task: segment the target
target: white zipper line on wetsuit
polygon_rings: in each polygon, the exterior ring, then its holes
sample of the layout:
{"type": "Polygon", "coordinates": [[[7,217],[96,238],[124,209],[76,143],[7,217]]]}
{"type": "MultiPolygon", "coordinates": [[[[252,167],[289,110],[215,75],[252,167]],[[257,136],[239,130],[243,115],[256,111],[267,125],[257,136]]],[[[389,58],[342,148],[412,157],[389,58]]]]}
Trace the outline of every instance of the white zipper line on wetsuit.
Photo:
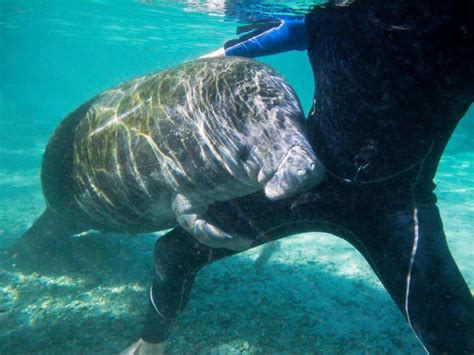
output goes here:
{"type": "Polygon", "coordinates": [[[419,232],[418,218],[417,217],[418,213],[418,209],[414,208],[413,214],[414,230],[414,237],[412,249],[410,258],[410,262],[407,276],[406,281],[405,304],[405,310],[407,317],[408,323],[412,326],[408,307],[410,290],[411,282],[411,277],[413,269],[413,266],[415,259],[418,246],[419,232]]]}
{"type": "Polygon", "coordinates": [[[154,301],[153,296],[153,286],[151,286],[150,289],[150,299],[153,307],[156,312],[161,318],[169,320],[168,319],[170,318],[165,317],[159,310],[154,301]]]}
{"type": "Polygon", "coordinates": [[[412,199],[413,203],[413,233],[414,231],[412,249],[410,257],[410,262],[407,276],[406,281],[405,304],[405,311],[407,318],[408,323],[413,332],[427,354],[430,354],[420,337],[419,337],[412,324],[411,319],[409,312],[409,302],[411,282],[412,274],[420,236],[419,233],[418,207],[416,202],[414,188],[418,182],[423,169],[424,165],[434,146],[436,142],[434,138],[427,153],[421,162],[421,165],[416,176],[415,181],[411,188],[412,199]]]}
{"type": "Polygon", "coordinates": [[[418,209],[419,208],[415,207],[413,213],[414,231],[412,251],[411,251],[409,268],[406,280],[405,305],[405,310],[407,318],[408,323],[413,332],[427,354],[429,354],[429,352],[424,345],[423,341],[422,341],[413,327],[410,316],[409,311],[409,298],[410,294],[411,280],[415,258],[417,253],[419,238],[419,228],[418,213],[418,209]]]}

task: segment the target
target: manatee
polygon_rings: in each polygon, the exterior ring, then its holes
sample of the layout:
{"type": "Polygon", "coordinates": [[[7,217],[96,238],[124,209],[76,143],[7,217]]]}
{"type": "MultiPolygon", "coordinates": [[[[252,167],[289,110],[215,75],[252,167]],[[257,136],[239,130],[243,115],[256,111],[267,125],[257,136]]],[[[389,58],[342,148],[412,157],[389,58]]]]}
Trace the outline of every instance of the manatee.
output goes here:
{"type": "Polygon", "coordinates": [[[207,246],[238,250],[250,247],[250,240],[238,235],[230,235],[203,217],[208,205],[216,201],[224,201],[263,190],[266,196],[272,200],[285,198],[310,188],[319,183],[324,178],[324,170],[307,140],[303,127],[304,114],[296,95],[287,82],[270,67],[252,60],[240,58],[215,58],[189,62],[155,73],[134,79],[100,94],[80,107],[64,119],[51,138],[44,153],[41,174],[42,187],[48,208],[26,234],[57,233],[74,234],[87,230],[126,233],[145,233],[171,228],[178,223],[207,246]]]}

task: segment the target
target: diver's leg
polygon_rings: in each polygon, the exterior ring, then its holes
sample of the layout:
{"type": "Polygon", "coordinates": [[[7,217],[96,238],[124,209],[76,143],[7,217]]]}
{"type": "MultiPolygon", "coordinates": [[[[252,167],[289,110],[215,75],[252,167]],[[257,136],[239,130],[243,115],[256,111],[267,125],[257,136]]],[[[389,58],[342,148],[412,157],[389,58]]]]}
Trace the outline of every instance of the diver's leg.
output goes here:
{"type": "Polygon", "coordinates": [[[474,354],[474,302],[471,293],[450,252],[447,243],[437,205],[430,205],[418,205],[417,216],[418,241],[414,240],[417,244],[417,250],[412,250],[411,257],[411,269],[406,281],[407,292],[404,305],[410,324],[418,331],[421,338],[432,352],[462,353],[474,354]]]}
{"type": "Polygon", "coordinates": [[[370,227],[358,233],[356,241],[364,247],[359,249],[363,253],[378,275],[387,290],[407,320],[425,349],[431,353],[474,353],[474,303],[469,289],[449,251],[438,210],[435,204],[419,204],[409,208],[392,212],[386,211],[374,214],[370,227]]]}
{"type": "MultiPolygon", "coordinates": [[[[170,328],[179,314],[184,308],[189,298],[195,276],[200,269],[215,261],[237,253],[231,250],[212,248],[200,243],[181,227],[177,227],[158,240],[155,249],[155,277],[150,292],[150,299],[147,315],[142,333],[142,339],[149,343],[163,343],[168,337],[170,328]]],[[[254,238],[253,247],[296,233],[314,230],[318,230],[336,233],[335,227],[344,209],[326,204],[332,201],[340,202],[339,196],[328,198],[322,198],[316,190],[306,197],[301,196],[292,200],[271,202],[262,194],[257,194],[228,202],[215,204],[209,208],[207,217],[214,219],[227,230],[232,230],[241,235],[247,235],[254,238]]],[[[334,190],[329,186],[317,188],[327,192],[334,190]]]]}
{"type": "Polygon", "coordinates": [[[163,343],[168,337],[170,328],[179,314],[187,304],[195,276],[201,268],[217,260],[238,253],[225,249],[213,249],[200,243],[182,228],[177,227],[158,240],[155,247],[155,277],[149,293],[150,300],[141,338],[149,343],[163,343]]]}

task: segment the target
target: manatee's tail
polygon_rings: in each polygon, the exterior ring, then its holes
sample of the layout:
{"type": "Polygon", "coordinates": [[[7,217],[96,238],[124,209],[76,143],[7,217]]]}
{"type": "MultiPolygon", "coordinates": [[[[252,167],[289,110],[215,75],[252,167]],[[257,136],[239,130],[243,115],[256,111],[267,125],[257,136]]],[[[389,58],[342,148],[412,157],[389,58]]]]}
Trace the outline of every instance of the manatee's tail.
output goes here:
{"type": "Polygon", "coordinates": [[[54,213],[50,209],[46,209],[38,219],[34,223],[19,239],[9,250],[8,254],[11,258],[11,263],[19,265],[29,265],[38,264],[67,257],[71,236],[81,231],[79,228],[72,223],[68,222],[66,218],[54,213]]]}

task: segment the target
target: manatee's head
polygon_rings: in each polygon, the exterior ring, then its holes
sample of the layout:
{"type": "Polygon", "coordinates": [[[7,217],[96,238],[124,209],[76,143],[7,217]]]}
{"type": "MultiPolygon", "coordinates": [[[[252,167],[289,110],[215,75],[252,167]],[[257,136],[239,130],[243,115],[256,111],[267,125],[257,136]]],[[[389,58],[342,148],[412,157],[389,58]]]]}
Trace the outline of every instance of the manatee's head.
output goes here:
{"type": "Polygon", "coordinates": [[[315,186],[323,180],[325,175],[325,169],[317,158],[313,150],[309,144],[306,143],[293,146],[286,150],[282,158],[278,160],[276,166],[266,166],[260,170],[258,177],[258,181],[264,184],[264,191],[267,197],[272,200],[283,199],[298,194],[315,186]]]}
{"type": "MultiPolygon", "coordinates": [[[[228,86],[235,81],[235,77],[239,77],[238,86],[233,92],[233,105],[226,106],[226,111],[230,128],[239,127],[230,131],[239,138],[234,138],[224,145],[236,148],[237,154],[226,154],[231,158],[224,165],[242,167],[248,182],[243,178],[239,180],[264,189],[267,197],[272,200],[286,198],[311,188],[321,182],[324,176],[324,169],[318,160],[307,139],[304,129],[304,113],[296,94],[287,82],[279,75],[270,68],[265,66],[259,62],[243,62],[237,73],[229,81],[228,86]]],[[[233,169],[232,175],[237,176],[234,172],[239,169],[233,169]]]]}

